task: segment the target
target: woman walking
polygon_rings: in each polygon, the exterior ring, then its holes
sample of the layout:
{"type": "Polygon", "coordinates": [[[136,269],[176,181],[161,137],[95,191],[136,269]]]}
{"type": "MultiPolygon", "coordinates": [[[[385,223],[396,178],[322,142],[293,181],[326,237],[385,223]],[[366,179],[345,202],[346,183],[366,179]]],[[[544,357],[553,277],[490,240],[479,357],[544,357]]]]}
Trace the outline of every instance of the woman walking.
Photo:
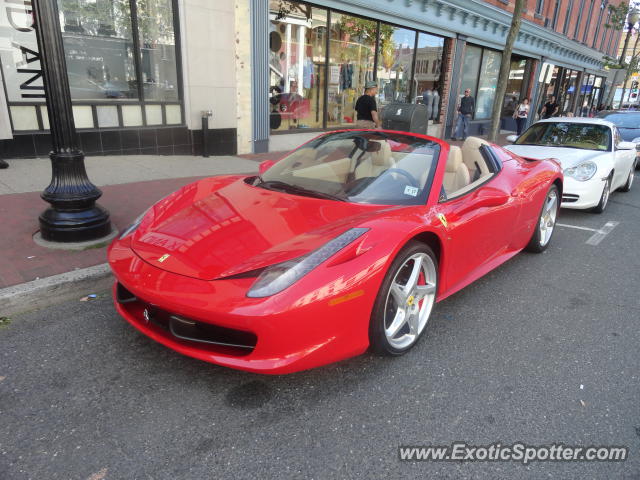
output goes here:
{"type": "Polygon", "coordinates": [[[528,98],[524,98],[520,104],[519,103],[514,113],[514,117],[516,121],[517,127],[517,135],[520,136],[525,127],[528,117],[530,111],[530,107],[528,98]]]}

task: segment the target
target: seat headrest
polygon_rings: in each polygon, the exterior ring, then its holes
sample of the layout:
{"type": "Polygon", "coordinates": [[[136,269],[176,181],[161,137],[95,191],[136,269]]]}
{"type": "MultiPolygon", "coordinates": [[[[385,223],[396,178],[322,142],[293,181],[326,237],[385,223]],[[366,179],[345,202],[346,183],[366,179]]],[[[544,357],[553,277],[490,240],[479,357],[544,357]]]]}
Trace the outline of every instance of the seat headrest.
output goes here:
{"type": "Polygon", "coordinates": [[[453,173],[459,169],[463,162],[463,158],[461,148],[457,146],[450,146],[450,149],[446,164],[446,172],[453,173]]]}
{"type": "Polygon", "coordinates": [[[478,137],[474,137],[470,136],[465,140],[462,146],[463,150],[472,148],[477,149],[481,147],[479,146],[486,145],[490,145],[490,143],[486,140],[478,137]]]}
{"type": "Polygon", "coordinates": [[[392,155],[391,146],[385,139],[381,141],[371,141],[379,144],[381,146],[378,150],[371,152],[371,161],[372,165],[381,166],[388,166],[392,163],[391,159],[392,155]]]}

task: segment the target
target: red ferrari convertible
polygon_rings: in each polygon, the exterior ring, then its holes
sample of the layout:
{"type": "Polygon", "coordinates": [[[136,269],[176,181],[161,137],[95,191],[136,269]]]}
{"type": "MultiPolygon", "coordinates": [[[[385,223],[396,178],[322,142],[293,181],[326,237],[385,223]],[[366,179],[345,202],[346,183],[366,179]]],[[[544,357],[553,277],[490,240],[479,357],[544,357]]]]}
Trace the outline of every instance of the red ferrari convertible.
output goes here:
{"type": "Polygon", "coordinates": [[[233,368],[266,373],[288,373],[327,364],[372,350],[389,355],[401,355],[414,346],[426,327],[435,302],[446,298],[524,249],[541,253],[548,245],[553,232],[562,191],[563,176],[559,166],[554,160],[528,160],[472,136],[460,148],[424,135],[375,130],[347,130],[322,135],[277,161],[261,163],[260,175],[217,176],[190,184],[154,205],[111,244],[108,257],[115,276],[114,296],[118,313],[145,335],[185,355],[233,368]]]}

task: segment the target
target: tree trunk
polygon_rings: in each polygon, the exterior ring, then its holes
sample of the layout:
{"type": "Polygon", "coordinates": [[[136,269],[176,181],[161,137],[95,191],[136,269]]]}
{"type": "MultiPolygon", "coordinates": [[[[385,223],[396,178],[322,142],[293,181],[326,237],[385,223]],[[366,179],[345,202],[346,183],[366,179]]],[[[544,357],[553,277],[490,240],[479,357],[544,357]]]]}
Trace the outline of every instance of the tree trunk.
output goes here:
{"type": "Polygon", "coordinates": [[[613,105],[614,95],[615,97],[615,92],[617,88],[618,80],[620,73],[623,69],[615,69],[611,87],[607,95],[607,97],[605,103],[605,108],[609,109],[608,108],[613,105]]]}
{"type": "Polygon", "coordinates": [[[513,48],[522,20],[522,13],[525,6],[525,0],[515,0],[514,10],[510,29],[506,41],[502,57],[501,65],[494,99],[491,122],[491,126],[488,138],[490,142],[496,142],[499,131],[503,103],[510,71],[511,56],[513,48]]]}

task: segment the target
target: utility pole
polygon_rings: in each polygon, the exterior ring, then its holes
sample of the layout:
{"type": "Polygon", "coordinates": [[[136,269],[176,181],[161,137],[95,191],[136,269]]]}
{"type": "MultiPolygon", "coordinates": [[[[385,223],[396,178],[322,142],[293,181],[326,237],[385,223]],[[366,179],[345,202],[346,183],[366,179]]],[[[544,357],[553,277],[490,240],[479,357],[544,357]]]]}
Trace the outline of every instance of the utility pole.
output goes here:
{"type": "Polygon", "coordinates": [[[503,52],[500,70],[494,99],[490,130],[488,138],[490,142],[496,142],[500,125],[501,115],[510,69],[512,50],[520,28],[522,18],[522,14],[525,4],[525,0],[515,0],[514,12],[513,12],[511,25],[503,52]]]}
{"type": "Polygon", "coordinates": [[[94,202],[103,194],[87,177],[84,161],[84,154],[78,147],[77,136],[73,115],[57,2],[53,0],[37,0],[33,2],[34,14],[34,24],[37,36],[52,143],[52,150],[49,155],[52,167],[52,181],[40,196],[52,206],[39,215],[40,235],[44,241],[67,243],[89,241],[107,237],[112,229],[108,212],[94,202]]]}
{"type": "Polygon", "coordinates": [[[620,106],[622,109],[622,104],[624,100],[624,96],[626,92],[626,87],[633,68],[637,68],[637,60],[636,53],[638,45],[638,40],[640,40],[640,33],[636,33],[636,38],[632,52],[631,59],[626,65],[624,81],[623,82],[623,87],[621,97],[621,101],[620,106]]]}
{"type": "Polygon", "coordinates": [[[631,32],[640,17],[640,12],[634,8],[628,11],[629,5],[625,3],[622,3],[617,6],[609,6],[610,11],[612,14],[612,24],[611,28],[614,28],[622,22],[624,31],[624,25],[629,25],[622,50],[618,62],[619,67],[616,67],[613,78],[611,87],[606,99],[605,106],[612,105],[616,90],[620,71],[624,68],[625,62],[626,52],[630,38],[631,32]]]}

